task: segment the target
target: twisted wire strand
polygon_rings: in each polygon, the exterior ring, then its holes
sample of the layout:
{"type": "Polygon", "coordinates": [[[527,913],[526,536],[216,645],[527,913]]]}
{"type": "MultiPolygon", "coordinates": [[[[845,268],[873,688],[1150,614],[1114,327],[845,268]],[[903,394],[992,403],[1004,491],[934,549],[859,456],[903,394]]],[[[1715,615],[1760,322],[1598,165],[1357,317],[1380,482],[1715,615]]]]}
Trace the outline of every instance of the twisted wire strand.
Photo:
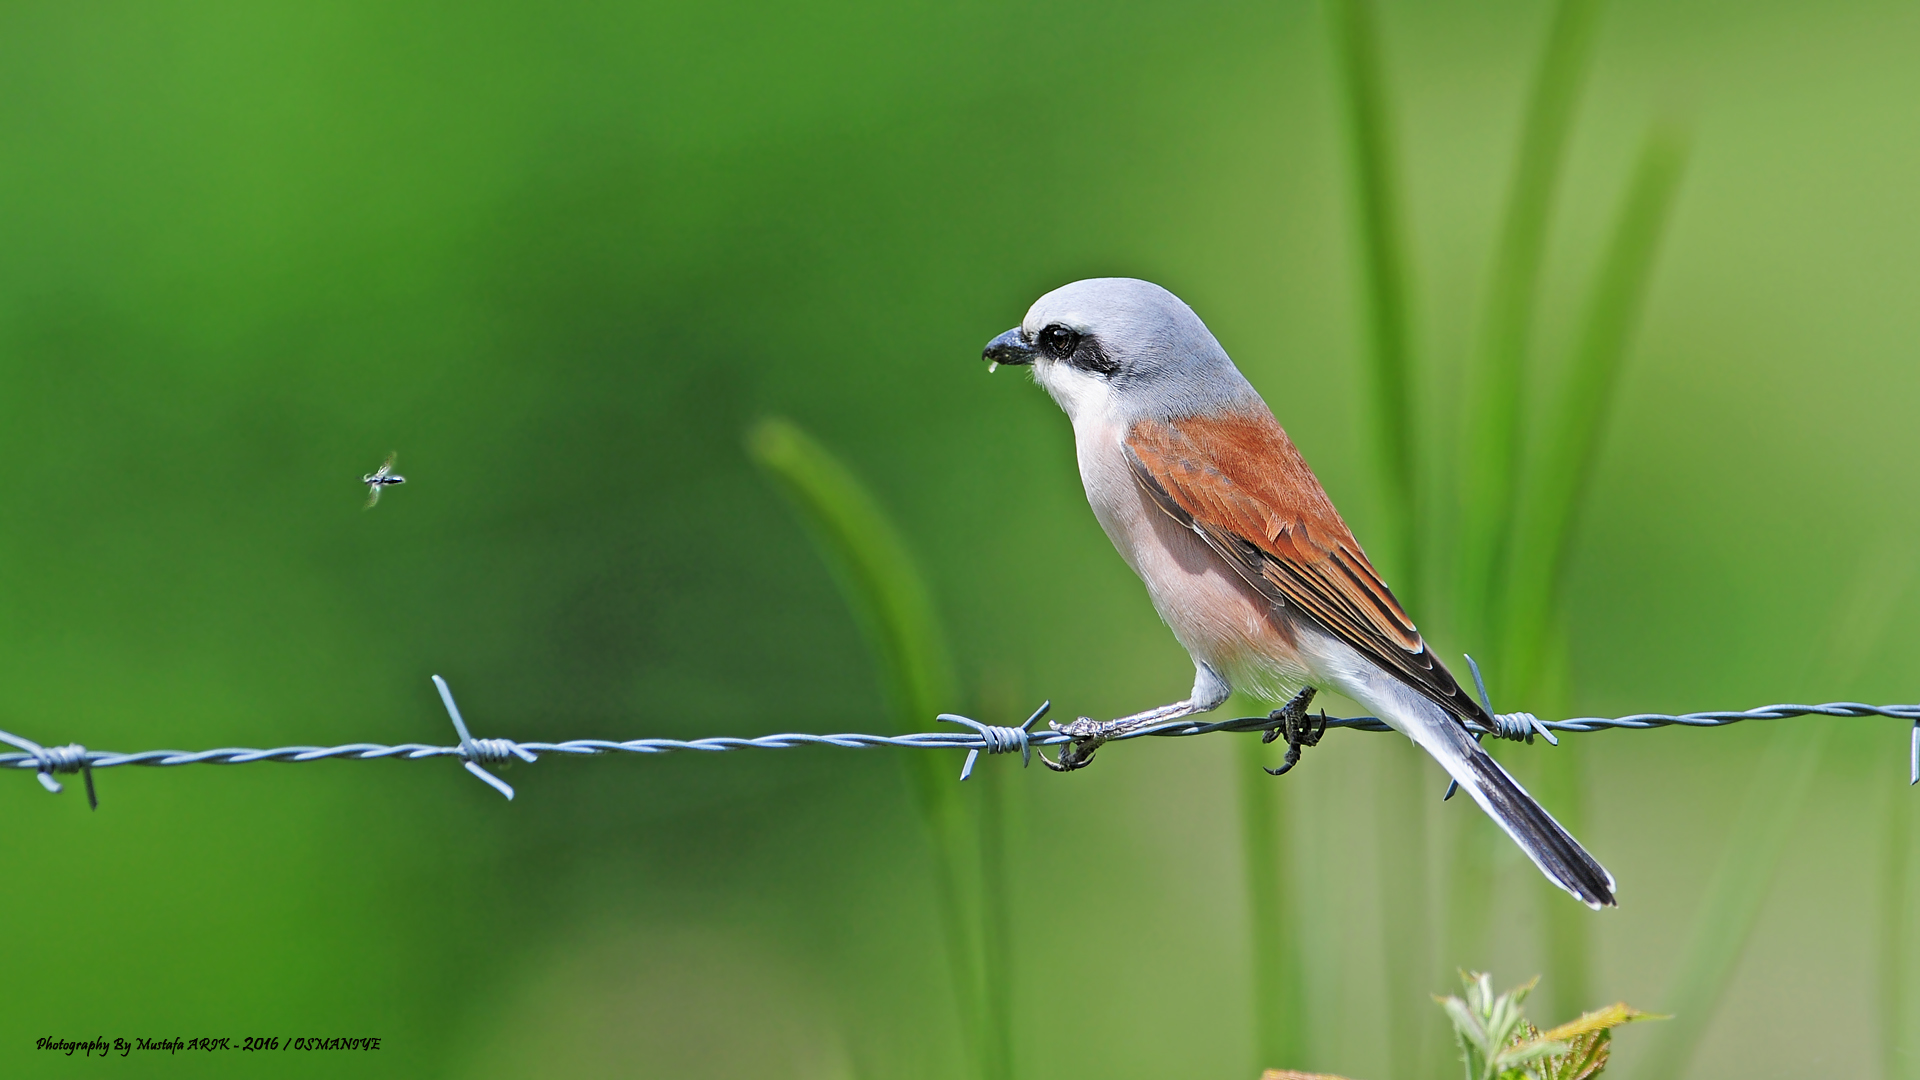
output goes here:
{"type": "MultiPolygon", "coordinates": [[[[646,738],[627,740],[583,739],[549,742],[465,738],[462,745],[354,743],[328,747],[224,748],[190,751],[163,749],[132,752],[89,750],[78,746],[42,747],[0,731],[0,740],[24,749],[0,755],[0,768],[63,772],[134,765],[164,767],[198,764],[236,765],[267,761],[296,763],[332,759],[417,759],[451,757],[470,763],[506,761],[510,756],[531,762],[544,753],[590,756],[613,753],[658,754],[685,751],[710,752],[821,746],[855,749],[882,747],[965,750],[990,753],[1026,752],[1071,741],[1064,732],[1027,730],[1046,711],[1044,707],[1022,727],[996,727],[949,714],[941,718],[967,724],[972,730],[923,732],[899,735],[784,733],[754,737],[646,738]]],[[[1746,721],[1812,716],[1896,718],[1920,723],[1920,704],[1872,705],[1850,701],[1814,705],[1780,704],[1740,711],[1713,711],[1681,714],[1641,713],[1611,718],[1585,717],[1541,722],[1524,713],[1496,716],[1496,737],[1521,738],[1533,730],[1585,733],[1610,729],[1643,730],[1671,726],[1714,728],[1746,721]]],[[[1146,737],[1185,737],[1215,733],[1259,731],[1276,726],[1273,717],[1261,715],[1207,723],[1183,721],[1118,735],[1111,742],[1146,737]]],[[[1373,716],[1327,718],[1326,727],[1378,732],[1393,730],[1373,716]]]]}

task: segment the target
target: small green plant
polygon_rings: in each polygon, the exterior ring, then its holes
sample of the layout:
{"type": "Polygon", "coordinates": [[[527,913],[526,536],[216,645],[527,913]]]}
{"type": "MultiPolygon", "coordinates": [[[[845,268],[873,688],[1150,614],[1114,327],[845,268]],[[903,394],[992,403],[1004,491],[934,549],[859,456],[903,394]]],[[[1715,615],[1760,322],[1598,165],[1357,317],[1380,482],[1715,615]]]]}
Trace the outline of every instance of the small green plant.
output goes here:
{"type": "Polygon", "coordinates": [[[1461,973],[1467,997],[1435,997],[1451,1021],[1464,1066],[1466,1080],[1586,1080],[1601,1073],[1607,1065],[1612,1028],[1635,1020],[1660,1018],[1619,1003],[1585,1013],[1579,1018],[1542,1033],[1527,1020],[1521,1007],[1539,978],[1497,996],[1493,993],[1489,974],[1461,973]]]}
{"type": "MultiPolygon", "coordinates": [[[[1489,974],[1461,972],[1466,997],[1435,997],[1451,1022],[1467,1080],[1587,1080],[1600,1074],[1608,1064],[1612,1029],[1626,1023],[1646,1019],[1666,1019],[1617,1003],[1595,1010],[1542,1033],[1526,1019],[1522,1005],[1538,981],[1538,977],[1503,994],[1494,995],[1489,974]]],[[[1268,1069],[1261,1080],[1344,1080],[1334,1075],[1268,1069]]]]}

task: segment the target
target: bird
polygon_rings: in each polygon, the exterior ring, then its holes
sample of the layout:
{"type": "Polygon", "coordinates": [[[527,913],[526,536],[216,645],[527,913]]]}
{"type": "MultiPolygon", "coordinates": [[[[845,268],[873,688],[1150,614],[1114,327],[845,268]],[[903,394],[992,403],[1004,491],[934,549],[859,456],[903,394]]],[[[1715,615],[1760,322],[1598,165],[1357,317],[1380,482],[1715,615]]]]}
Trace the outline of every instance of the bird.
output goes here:
{"type": "Polygon", "coordinates": [[[369,488],[369,496],[365,508],[370,509],[378,503],[381,494],[385,487],[406,483],[406,478],[393,472],[398,452],[390,452],[385,461],[375,473],[364,475],[361,482],[369,488]]]}
{"type": "Polygon", "coordinates": [[[1296,746],[1299,716],[1315,688],[1336,690],[1367,708],[1434,758],[1553,883],[1593,909],[1617,905],[1614,879],[1477,741],[1473,728],[1495,730],[1486,708],[1463,691],[1380,576],[1272,411],[1194,311],[1166,288],[1135,278],[1094,278],[1067,284],[1035,300],[1020,325],[992,339],[981,354],[991,367],[1022,365],[1065,412],[1074,431],[1078,466],[1089,504],[1119,554],[1144,583],[1155,608],[1194,662],[1195,680],[1186,699],[1108,722],[1083,718],[1055,728],[1071,737],[1054,769],[1083,768],[1104,740],[1216,709],[1237,687],[1259,697],[1293,701],[1272,716],[1296,746]]]}

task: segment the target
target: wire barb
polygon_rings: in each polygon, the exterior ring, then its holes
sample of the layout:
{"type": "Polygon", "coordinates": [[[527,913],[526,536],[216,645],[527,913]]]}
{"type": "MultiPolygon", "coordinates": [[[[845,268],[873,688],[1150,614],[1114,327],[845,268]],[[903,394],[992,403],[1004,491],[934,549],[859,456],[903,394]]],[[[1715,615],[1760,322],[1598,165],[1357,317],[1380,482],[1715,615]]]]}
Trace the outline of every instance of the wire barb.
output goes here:
{"type": "Polygon", "coordinates": [[[1031,727],[1051,709],[1051,703],[1048,699],[1021,726],[1015,727],[987,725],[956,714],[940,714],[936,720],[968,726],[977,732],[983,740],[983,746],[970,749],[960,775],[960,781],[968,780],[982,749],[991,754],[1010,753],[1017,749],[1022,755],[1024,768],[1030,765],[1032,753],[1030,739],[1031,727]]]}
{"type": "MultiPolygon", "coordinates": [[[[1536,734],[1544,738],[1550,745],[1558,747],[1558,739],[1547,725],[1530,712],[1518,712],[1510,714],[1499,714],[1494,711],[1479,666],[1470,655],[1463,654],[1470,669],[1479,698],[1485,712],[1494,721],[1491,730],[1475,732],[1475,741],[1479,742],[1484,734],[1491,734],[1498,738],[1524,742],[1531,745],[1536,734]]],[[[1442,801],[1449,801],[1458,791],[1458,781],[1451,779],[1442,801]]]]}
{"type": "Polygon", "coordinates": [[[21,749],[29,756],[36,766],[36,778],[48,792],[58,794],[64,789],[52,774],[79,772],[83,773],[90,809],[97,810],[98,802],[92,775],[92,764],[87,750],[79,744],[54,747],[43,747],[25,738],[0,731],[0,740],[21,749]]]}
{"type": "Polygon", "coordinates": [[[528,762],[538,761],[536,756],[513,741],[502,739],[474,739],[467,728],[446,682],[440,675],[434,674],[432,678],[460,739],[459,753],[465,769],[500,792],[510,801],[515,797],[512,787],[483,767],[482,762],[504,762],[514,755],[528,762]]]}

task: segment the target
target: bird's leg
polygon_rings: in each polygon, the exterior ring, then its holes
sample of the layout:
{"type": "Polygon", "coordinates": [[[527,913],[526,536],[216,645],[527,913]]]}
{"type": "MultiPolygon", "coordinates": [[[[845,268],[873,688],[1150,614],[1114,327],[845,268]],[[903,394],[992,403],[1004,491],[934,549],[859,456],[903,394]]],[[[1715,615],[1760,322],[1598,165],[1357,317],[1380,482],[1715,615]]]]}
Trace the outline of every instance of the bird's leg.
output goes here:
{"type": "Polygon", "coordinates": [[[1071,736],[1072,740],[1063,748],[1058,763],[1041,754],[1044,763],[1055,771],[1073,771],[1090,763],[1096,750],[1106,741],[1136,731],[1205,711],[1190,698],[1111,721],[1096,721],[1089,717],[1081,717],[1065,725],[1049,723],[1053,729],[1071,736]]]}
{"type": "Polygon", "coordinates": [[[1050,722],[1049,726],[1055,731],[1069,735],[1072,741],[1063,748],[1058,762],[1041,755],[1043,761],[1051,770],[1063,772],[1082,768],[1090,762],[1098,748],[1106,741],[1216,708],[1230,696],[1231,689],[1224,679],[1204,664],[1197,664],[1193,693],[1187,699],[1103,723],[1084,716],[1066,725],[1050,722]]]}
{"type": "Polygon", "coordinates": [[[1317,723],[1306,715],[1306,710],[1317,692],[1310,685],[1297,693],[1286,705],[1270,714],[1269,719],[1278,723],[1263,734],[1263,743],[1269,743],[1284,734],[1289,746],[1279,769],[1268,768],[1264,771],[1275,776],[1283,775],[1298,764],[1302,748],[1317,745],[1324,733],[1327,719],[1323,709],[1317,723]]]}

